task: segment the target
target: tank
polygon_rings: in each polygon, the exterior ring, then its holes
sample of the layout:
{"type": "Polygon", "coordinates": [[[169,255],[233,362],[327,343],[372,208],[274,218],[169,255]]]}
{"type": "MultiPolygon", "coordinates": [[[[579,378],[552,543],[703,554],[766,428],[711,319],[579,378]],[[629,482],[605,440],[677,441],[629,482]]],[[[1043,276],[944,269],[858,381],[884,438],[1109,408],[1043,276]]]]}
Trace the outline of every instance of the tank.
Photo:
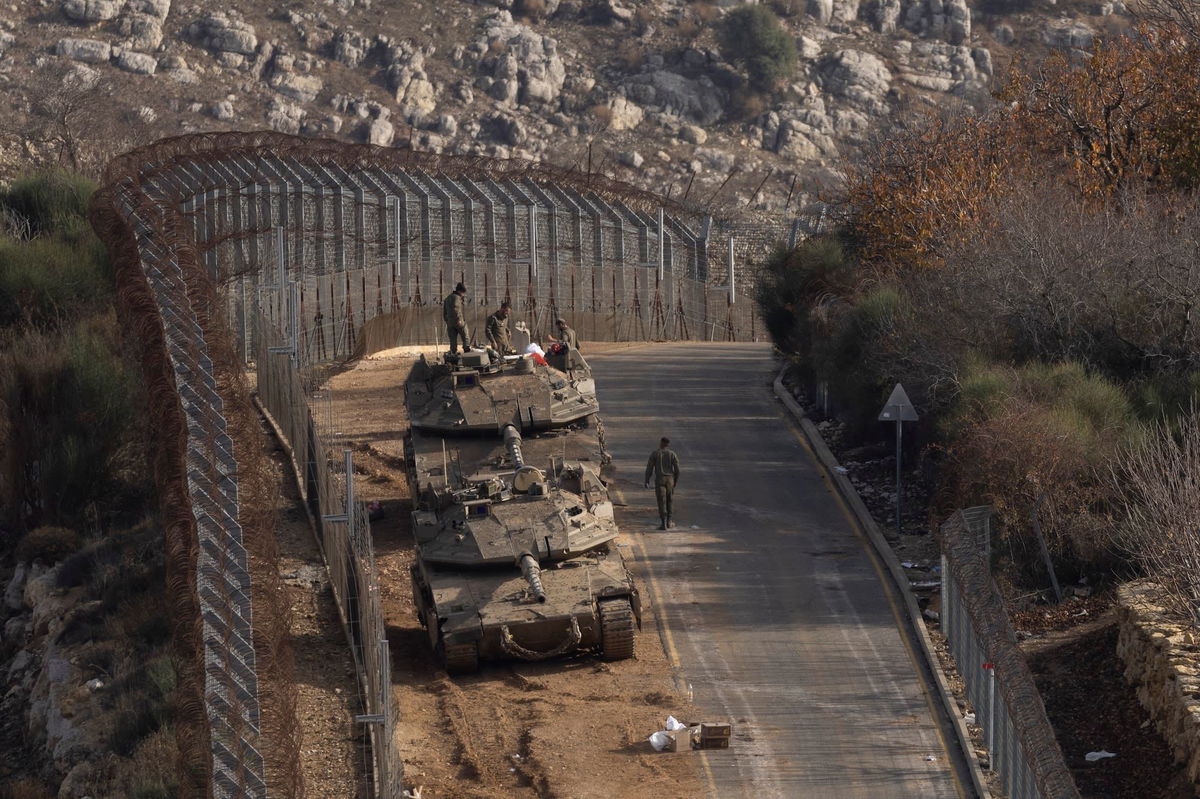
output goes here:
{"type": "Polygon", "coordinates": [[[419,360],[405,385],[411,424],[410,480],[414,493],[413,528],[417,546],[412,572],[414,604],[437,658],[451,674],[475,671],[481,660],[544,660],[590,650],[611,661],[633,656],[642,614],[638,593],[615,541],[618,531],[603,474],[606,463],[594,385],[585,361],[576,353],[551,355],[545,365],[528,356],[502,359],[469,353],[455,362],[419,360]]]}
{"type": "Polygon", "coordinates": [[[430,362],[423,358],[415,365],[409,381],[407,397],[411,427],[427,433],[453,434],[468,433],[495,433],[511,424],[524,432],[558,428],[595,414],[598,409],[595,387],[588,364],[577,350],[548,353],[540,362],[531,356],[498,356],[491,350],[474,350],[463,354],[455,361],[430,362]]]}

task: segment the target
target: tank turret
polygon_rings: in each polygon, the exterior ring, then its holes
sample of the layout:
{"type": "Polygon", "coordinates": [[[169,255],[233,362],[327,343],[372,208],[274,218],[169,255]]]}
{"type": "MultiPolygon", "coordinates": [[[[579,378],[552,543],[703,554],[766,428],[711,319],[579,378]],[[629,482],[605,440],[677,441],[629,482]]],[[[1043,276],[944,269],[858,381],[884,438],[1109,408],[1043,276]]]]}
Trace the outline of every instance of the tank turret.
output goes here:
{"type": "Polygon", "coordinates": [[[470,351],[455,361],[428,361],[423,357],[414,368],[406,385],[411,427],[427,432],[447,434],[496,432],[509,424],[525,431],[558,428],[598,412],[595,387],[588,364],[577,351],[539,361],[532,355],[495,356],[489,351],[470,351]]]}

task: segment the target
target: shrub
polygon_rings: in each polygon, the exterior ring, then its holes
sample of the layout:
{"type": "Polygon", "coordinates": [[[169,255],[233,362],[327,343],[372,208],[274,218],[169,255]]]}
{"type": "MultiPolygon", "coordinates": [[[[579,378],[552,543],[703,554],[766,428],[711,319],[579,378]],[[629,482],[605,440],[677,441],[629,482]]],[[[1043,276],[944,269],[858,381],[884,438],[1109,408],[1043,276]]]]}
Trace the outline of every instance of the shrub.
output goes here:
{"type": "Polygon", "coordinates": [[[16,558],[21,561],[40,561],[47,564],[56,563],[77,551],[81,544],[80,536],[72,530],[60,527],[39,527],[26,534],[19,543],[16,550],[16,558]]]}
{"type": "Polygon", "coordinates": [[[1165,422],[1156,424],[1149,435],[1123,451],[1110,477],[1122,518],[1122,542],[1126,550],[1163,589],[1167,606],[1195,624],[1200,624],[1200,567],[1200,505],[1195,501],[1200,485],[1200,409],[1194,404],[1177,431],[1165,422]]]}
{"type": "MultiPolygon", "coordinates": [[[[11,514],[23,509],[34,524],[53,522],[75,524],[85,519],[89,507],[100,505],[113,509],[126,498],[139,495],[144,486],[144,466],[133,447],[137,440],[132,378],[116,352],[115,315],[80,324],[65,335],[30,331],[14,340],[7,350],[0,350],[0,427],[6,434],[6,445],[0,452],[0,502],[11,514]]],[[[26,519],[14,518],[16,525],[26,519]]]]}
{"type": "Polygon", "coordinates": [[[770,90],[793,73],[797,62],[797,54],[794,41],[781,25],[777,16],[766,7],[757,5],[742,5],[729,12],[718,25],[717,36],[722,54],[726,59],[745,68],[752,85],[759,89],[770,90]]]}
{"type": "Polygon", "coordinates": [[[1030,518],[1035,509],[1052,552],[1059,560],[1095,569],[1117,558],[1111,526],[1103,517],[1112,492],[1100,474],[1123,446],[1139,440],[1143,432],[1126,392],[1118,385],[1076,363],[1032,363],[1020,368],[987,362],[977,357],[971,359],[959,382],[960,392],[939,425],[948,447],[951,477],[943,487],[946,507],[991,504],[999,522],[998,527],[1018,563],[1043,580],[1030,518]]]}
{"type": "Polygon", "coordinates": [[[0,239],[0,327],[8,327],[24,321],[43,329],[61,325],[65,321],[72,321],[87,312],[102,309],[111,299],[111,283],[102,257],[89,251],[94,242],[83,248],[57,239],[41,239],[20,243],[0,239]]]}
{"type": "Polygon", "coordinates": [[[756,286],[756,301],[772,339],[785,352],[809,355],[812,340],[810,312],[818,312],[830,302],[850,296],[855,290],[857,283],[856,263],[848,257],[840,241],[833,236],[821,236],[803,242],[792,250],[777,248],[763,265],[756,286]]]}
{"type": "Polygon", "coordinates": [[[73,239],[80,236],[90,236],[87,218],[89,201],[96,188],[93,182],[79,175],[59,170],[53,170],[14,181],[0,195],[0,205],[29,220],[33,236],[52,235],[73,239]]]}

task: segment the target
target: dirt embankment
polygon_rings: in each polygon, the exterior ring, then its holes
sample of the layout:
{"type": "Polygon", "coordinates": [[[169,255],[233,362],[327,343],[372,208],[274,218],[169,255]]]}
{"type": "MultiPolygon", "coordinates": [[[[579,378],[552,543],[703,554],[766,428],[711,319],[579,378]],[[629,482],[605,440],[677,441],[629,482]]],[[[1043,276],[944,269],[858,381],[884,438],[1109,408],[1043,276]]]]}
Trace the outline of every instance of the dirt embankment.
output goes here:
{"type": "MultiPolygon", "coordinates": [[[[659,642],[653,608],[646,608],[636,659],[610,663],[586,655],[547,663],[488,664],[477,675],[451,678],[435,666],[428,640],[414,613],[409,571],[414,555],[409,521],[411,506],[405,473],[403,440],[407,430],[402,384],[414,357],[407,353],[390,353],[368,359],[329,380],[334,428],[355,452],[356,470],[362,477],[358,494],[364,499],[382,501],[387,515],[372,525],[392,657],[394,690],[400,711],[399,733],[408,784],[422,788],[422,797],[496,798],[523,797],[582,799],[619,796],[634,799],[703,795],[695,753],[657,754],[645,740],[669,714],[689,718],[692,708],[673,686],[671,667],[659,642]]],[[[621,550],[629,558],[631,534],[625,533],[621,550]]],[[[630,564],[641,582],[636,561],[630,564]]]]}

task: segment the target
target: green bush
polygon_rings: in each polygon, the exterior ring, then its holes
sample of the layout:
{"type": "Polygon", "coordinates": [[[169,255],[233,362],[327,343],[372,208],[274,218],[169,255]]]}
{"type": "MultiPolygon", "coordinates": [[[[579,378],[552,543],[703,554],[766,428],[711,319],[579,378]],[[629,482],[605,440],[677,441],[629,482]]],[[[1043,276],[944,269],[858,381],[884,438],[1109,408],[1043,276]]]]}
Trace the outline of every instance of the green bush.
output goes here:
{"type": "Polygon", "coordinates": [[[33,530],[26,534],[17,545],[16,554],[18,561],[39,561],[49,564],[58,562],[79,550],[82,541],[75,531],[61,527],[45,526],[33,530]]]}
{"type": "Polygon", "coordinates": [[[0,193],[0,207],[12,212],[29,221],[33,236],[52,235],[74,240],[80,237],[91,237],[87,219],[89,201],[96,188],[95,184],[82,176],[63,171],[49,171],[16,180],[0,193]]]}
{"type": "Polygon", "coordinates": [[[0,504],[13,513],[22,508],[37,523],[60,522],[74,525],[85,519],[92,505],[120,511],[119,505],[144,493],[144,466],[134,449],[138,439],[133,379],[116,351],[119,346],[114,315],[82,322],[67,333],[47,333],[31,330],[10,341],[7,349],[0,348],[0,431],[8,439],[0,455],[0,504]]]}
{"type": "Polygon", "coordinates": [[[1200,371],[1193,370],[1179,374],[1160,374],[1154,375],[1136,385],[1133,391],[1133,404],[1140,418],[1149,421],[1167,420],[1174,423],[1190,411],[1193,404],[1200,400],[1200,371]]]}
{"type": "Polygon", "coordinates": [[[771,10],[761,5],[741,5],[730,12],[719,22],[717,36],[722,55],[731,62],[742,66],[748,74],[750,82],[755,88],[770,90],[793,73],[797,63],[797,54],[794,41],[771,10]]]}
{"type": "Polygon", "coordinates": [[[93,249],[99,245],[93,239],[82,245],[58,239],[43,238],[25,242],[0,239],[0,327],[8,327],[24,322],[46,329],[74,321],[89,313],[100,312],[112,302],[112,286],[105,259],[93,249]]]}
{"type": "Polygon", "coordinates": [[[857,263],[849,256],[836,236],[822,236],[807,240],[793,249],[777,248],[764,263],[756,285],[756,302],[773,341],[782,351],[806,355],[810,353],[814,333],[813,322],[819,322],[830,303],[853,294],[858,280],[857,263]]]}

